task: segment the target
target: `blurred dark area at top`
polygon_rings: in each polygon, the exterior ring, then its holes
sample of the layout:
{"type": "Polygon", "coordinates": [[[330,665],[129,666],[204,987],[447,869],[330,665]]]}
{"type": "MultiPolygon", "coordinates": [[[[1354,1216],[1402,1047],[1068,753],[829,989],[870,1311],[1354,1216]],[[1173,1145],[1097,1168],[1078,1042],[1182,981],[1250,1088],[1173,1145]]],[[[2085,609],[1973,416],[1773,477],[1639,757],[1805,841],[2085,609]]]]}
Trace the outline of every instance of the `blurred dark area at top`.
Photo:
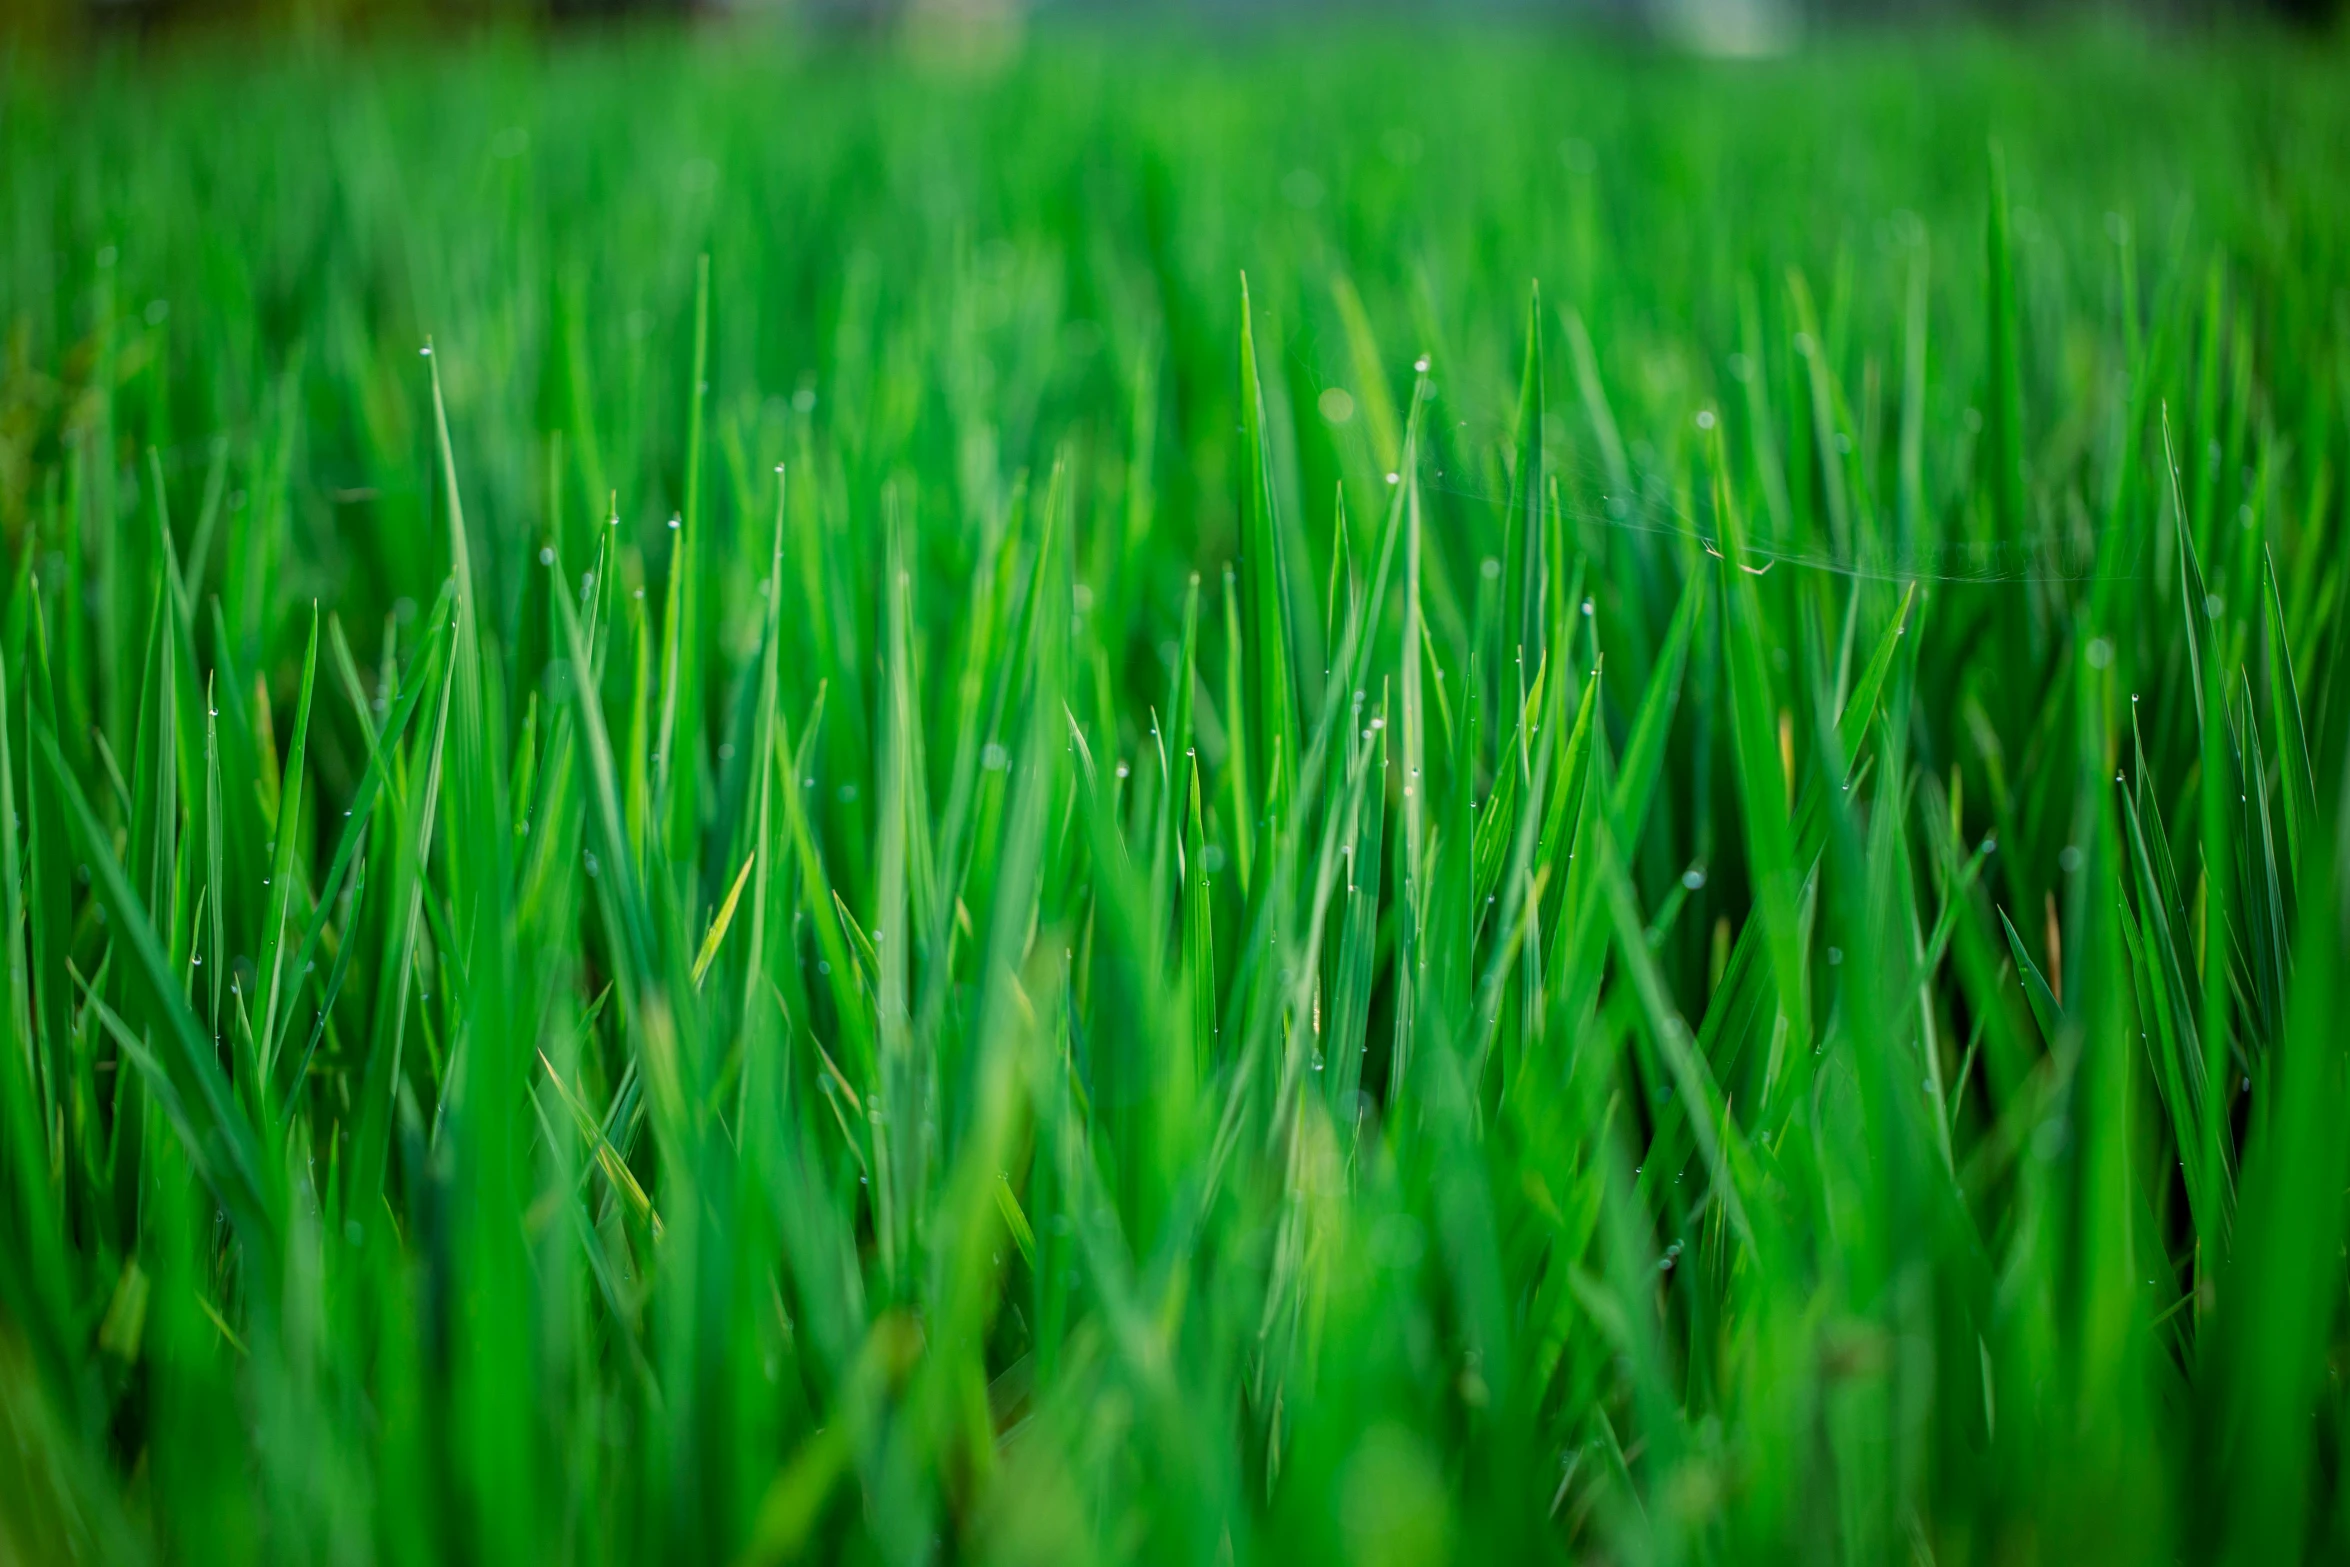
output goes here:
{"type": "Polygon", "coordinates": [[[629,21],[767,16],[843,33],[880,32],[923,21],[998,23],[1036,17],[1187,17],[1223,24],[1331,19],[1348,14],[1459,20],[1482,16],[1612,27],[1730,53],[1769,52],[1810,30],[1975,20],[2001,23],[2080,13],[2126,17],[2162,26],[2192,26],[2267,18],[2323,32],[2339,26],[2350,0],[1694,0],[0,0],[0,40],[34,38],[66,43],[222,29],[316,34],[387,28],[409,30],[477,26],[576,26],[629,21]]]}

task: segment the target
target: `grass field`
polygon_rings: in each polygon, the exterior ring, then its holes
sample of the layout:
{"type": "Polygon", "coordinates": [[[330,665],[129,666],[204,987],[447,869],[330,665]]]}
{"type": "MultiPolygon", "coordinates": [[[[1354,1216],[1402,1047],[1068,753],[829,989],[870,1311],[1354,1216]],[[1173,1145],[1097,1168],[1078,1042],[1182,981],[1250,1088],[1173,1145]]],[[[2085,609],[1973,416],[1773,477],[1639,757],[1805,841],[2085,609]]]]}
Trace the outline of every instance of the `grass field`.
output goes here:
{"type": "Polygon", "coordinates": [[[2350,53],[2302,38],[2152,39],[2119,29],[1856,37],[1771,63],[1711,64],[1560,36],[1368,25],[1230,35],[1059,31],[1001,47],[821,47],[743,31],[348,48],[228,43],[0,64],[0,1511],[0,1559],[249,1561],[2282,1562],[2350,1554],[2350,695],[2341,676],[2350,414],[2350,53]]]}

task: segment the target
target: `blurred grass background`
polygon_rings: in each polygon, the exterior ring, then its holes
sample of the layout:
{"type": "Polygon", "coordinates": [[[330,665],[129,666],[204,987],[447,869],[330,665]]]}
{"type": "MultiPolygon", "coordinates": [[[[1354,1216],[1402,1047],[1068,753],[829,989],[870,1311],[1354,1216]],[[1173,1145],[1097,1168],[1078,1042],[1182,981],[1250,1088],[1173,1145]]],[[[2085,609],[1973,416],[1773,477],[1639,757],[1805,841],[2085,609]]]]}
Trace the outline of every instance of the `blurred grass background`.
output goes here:
{"type": "MultiPolygon", "coordinates": [[[[485,24],[510,26],[636,18],[765,18],[870,33],[902,29],[1018,26],[1028,18],[1193,16],[1211,18],[1224,25],[1267,20],[1340,20],[1365,9],[1344,0],[1279,0],[1268,6],[1209,0],[1179,9],[1126,0],[20,0],[6,19],[15,33],[56,38],[124,30],[148,32],[228,26],[314,35],[485,24]]],[[[1714,52],[1776,52],[1807,28],[2106,16],[2157,25],[2245,22],[2262,15],[2321,31],[2341,15],[2340,0],[2260,0],[2252,6],[2231,6],[2220,0],[2113,0],[2099,7],[2058,0],[1429,0],[1386,12],[1392,17],[1449,20],[1503,18],[1547,24],[1602,24],[1635,34],[1658,35],[1714,52]]]]}

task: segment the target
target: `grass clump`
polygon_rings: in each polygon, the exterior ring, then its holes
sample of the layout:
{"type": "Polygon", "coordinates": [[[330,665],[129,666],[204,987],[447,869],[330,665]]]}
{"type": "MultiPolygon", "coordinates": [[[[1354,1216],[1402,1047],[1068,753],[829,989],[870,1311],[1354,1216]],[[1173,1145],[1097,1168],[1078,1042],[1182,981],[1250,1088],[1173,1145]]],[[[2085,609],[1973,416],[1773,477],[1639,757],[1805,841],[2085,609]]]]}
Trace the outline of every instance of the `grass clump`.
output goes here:
{"type": "Polygon", "coordinates": [[[178,56],[13,72],[0,99],[0,514],[9,548],[0,671],[0,1539],[21,1560],[924,1560],[2285,1561],[2350,1549],[2343,1192],[2350,1175],[2341,499],[2350,388],[2345,62],[2248,37],[2195,56],[2108,34],[1858,41],[1736,69],[1497,34],[1399,36],[1233,45],[1048,37],[976,74],[738,34],[359,58],[178,56]]]}

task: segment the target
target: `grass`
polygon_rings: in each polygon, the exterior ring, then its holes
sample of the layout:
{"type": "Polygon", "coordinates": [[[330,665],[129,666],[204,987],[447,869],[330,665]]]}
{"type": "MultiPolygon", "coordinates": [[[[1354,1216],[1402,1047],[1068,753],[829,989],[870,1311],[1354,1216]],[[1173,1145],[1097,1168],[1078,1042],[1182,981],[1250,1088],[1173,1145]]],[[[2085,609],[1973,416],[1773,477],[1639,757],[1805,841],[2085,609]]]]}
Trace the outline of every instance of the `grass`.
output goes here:
{"type": "Polygon", "coordinates": [[[1048,33],[1002,57],[820,50],[761,34],[13,59],[0,82],[0,515],[8,545],[0,676],[0,1554],[27,1561],[1016,1560],[2277,1562],[2350,1552],[2350,1235],[2350,822],[2340,628],[2350,430],[2350,63],[2337,47],[2095,31],[1861,39],[1735,68],[1525,34],[1365,29],[1228,38],[1048,33]]]}

